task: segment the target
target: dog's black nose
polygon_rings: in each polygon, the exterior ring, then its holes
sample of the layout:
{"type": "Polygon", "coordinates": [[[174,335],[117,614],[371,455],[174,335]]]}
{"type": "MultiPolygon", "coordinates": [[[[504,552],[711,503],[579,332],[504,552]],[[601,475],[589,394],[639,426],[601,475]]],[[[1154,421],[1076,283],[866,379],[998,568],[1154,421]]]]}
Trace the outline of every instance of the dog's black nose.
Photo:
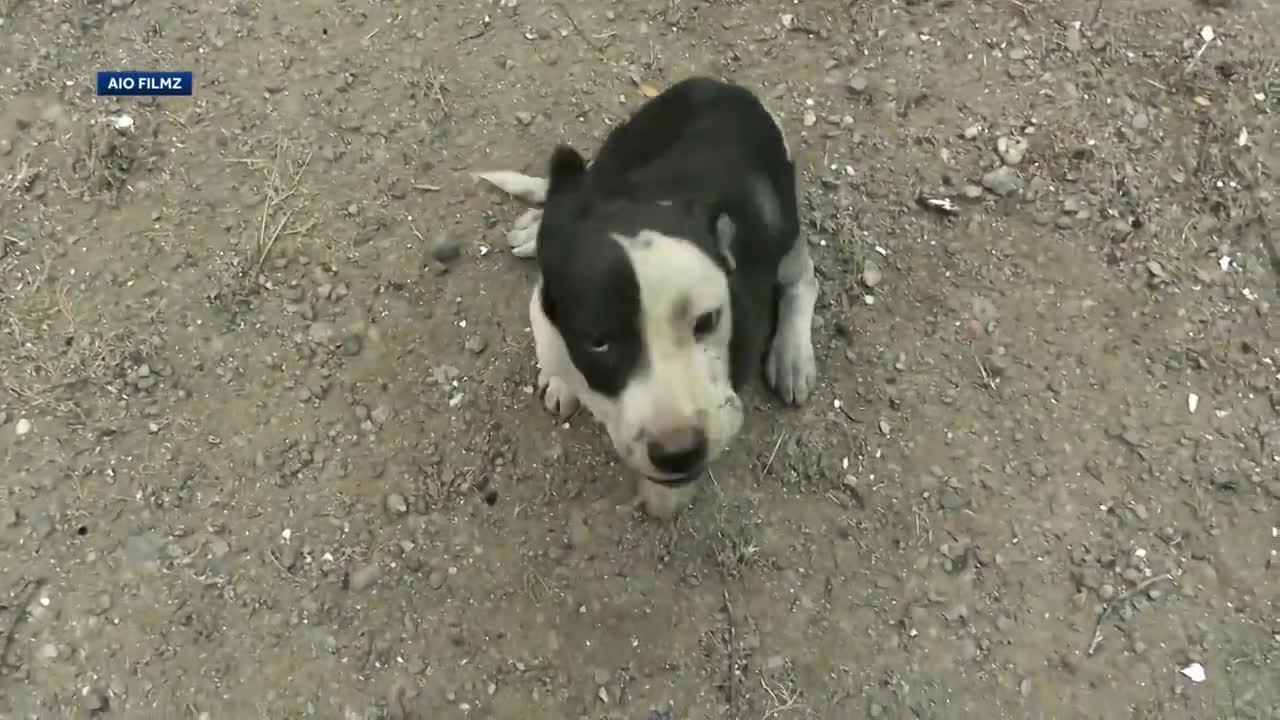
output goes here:
{"type": "Polygon", "coordinates": [[[705,432],[698,428],[690,428],[661,434],[648,444],[648,456],[654,467],[661,472],[680,475],[690,474],[702,467],[707,457],[707,438],[705,432]]]}

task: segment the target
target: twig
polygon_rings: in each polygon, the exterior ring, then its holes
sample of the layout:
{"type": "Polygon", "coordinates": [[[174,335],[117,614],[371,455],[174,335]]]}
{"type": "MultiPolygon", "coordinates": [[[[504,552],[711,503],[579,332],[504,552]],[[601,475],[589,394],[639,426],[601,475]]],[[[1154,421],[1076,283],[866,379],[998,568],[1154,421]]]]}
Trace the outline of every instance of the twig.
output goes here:
{"type": "Polygon", "coordinates": [[[785,692],[785,701],[779,699],[778,694],[771,689],[765,679],[761,677],[761,686],[769,695],[773,701],[775,706],[763,715],[762,720],[767,720],[789,710],[799,707],[798,698],[797,694],[792,691],[785,692]]]}
{"type": "Polygon", "coordinates": [[[728,657],[727,698],[727,720],[736,720],[740,717],[738,709],[738,696],[737,689],[738,665],[735,623],[733,609],[726,589],[723,594],[727,628],[728,657]]]}
{"type": "MultiPolygon", "coordinates": [[[[281,154],[288,146],[288,140],[283,140],[276,145],[276,153],[268,179],[263,212],[260,222],[259,243],[259,257],[255,269],[260,272],[295,208],[289,208],[268,238],[267,232],[268,220],[273,210],[281,203],[296,193],[303,173],[309,165],[313,155],[310,151],[292,175],[291,186],[281,193],[278,166],[281,154]]],[[[304,232],[314,225],[314,221],[304,226],[284,233],[288,235],[304,232]]],[[[231,161],[252,163],[246,160],[233,160],[231,161]]]]}
{"type": "Polygon", "coordinates": [[[773,463],[782,441],[785,436],[785,432],[779,434],[779,436],[767,461],[766,464],[761,473],[762,477],[766,476],[773,463]]]}
{"type": "Polygon", "coordinates": [[[5,661],[17,631],[25,616],[27,608],[40,590],[44,587],[47,581],[43,578],[38,578],[34,580],[24,580],[20,588],[13,593],[14,596],[20,596],[20,602],[10,607],[14,614],[0,642],[0,675],[5,674],[5,661]]]}
{"type": "Polygon", "coordinates": [[[989,371],[979,358],[975,354],[974,357],[975,362],[980,372],[984,385],[992,391],[996,391],[997,389],[996,385],[989,371]]]}
{"type": "Polygon", "coordinates": [[[587,45],[598,52],[603,52],[603,47],[594,42],[590,36],[582,29],[576,21],[565,3],[561,2],[556,4],[561,10],[572,27],[587,45]]]}
{"type": "Polygon", "coordinates": [[[1092,29],[1096,26],[1100,19],[1103,7],[1104,0],[1097,0],[1097,2],[1093,14],[1089,23],[1089,28],[1092,29]]]}
{"type": "Polygon", "coordinates": [[[419,241],[425,243],[426,241],[422,234],[418,231],[412,220],[412,217],[406,213],[406,221],[414,235],[418,238],[419,241]]]}
{"type": "Polygon", "coordinates": [[[1099,614],[1097,619],[1092,637],[1086,652],[1087,657],[1092,656],[1102,640],[1102,630],[1105,622],[1110,616],[1115,608],[1128,601],[1160,582],[1174,580],[1171,574],[1162,574],[1144,580],[1131,590],[1107,603],[1099,614]]]}
{"type": "Polygon", "coordinates": [[[1009,2],[1018,8],[1023,16],[1024,20],[1029,24],[1032,20],[1031,12],[1027,5],[1019,0],[1009,0],[1009,2]]]}
{"type": "Polygon", "coordinates": [[[441,188],[443,187],[435,185],[422,183],[412,183],[413,188],[421,191],[430,192],[437,192],[443,189],[441,188]]]}

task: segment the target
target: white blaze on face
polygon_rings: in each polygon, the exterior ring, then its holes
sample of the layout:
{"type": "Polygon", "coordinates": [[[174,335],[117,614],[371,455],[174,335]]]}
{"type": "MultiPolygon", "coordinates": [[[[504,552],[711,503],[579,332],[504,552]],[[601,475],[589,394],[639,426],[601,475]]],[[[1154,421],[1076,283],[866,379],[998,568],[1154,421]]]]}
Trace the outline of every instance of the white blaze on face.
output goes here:
{"type": "Polygon", "coordinates": [[[728,279],[723,270],[691,242],[646,230],[633,237],[614,235],[629,257],[638,282],[641,308],[640,328],[646,348],[645,362],[619,397],[610,434],[626,462],[647,475],[662,476],[648,460],[648,441],[670,431],[696,427],[707,434],[709,460],[719,455],[742,426],[742,405],[730,383],[730,342],[732,323],[728,279]],[[698,338],[694,326],[704,313],[718,313],[715,329],[698,338]]]}

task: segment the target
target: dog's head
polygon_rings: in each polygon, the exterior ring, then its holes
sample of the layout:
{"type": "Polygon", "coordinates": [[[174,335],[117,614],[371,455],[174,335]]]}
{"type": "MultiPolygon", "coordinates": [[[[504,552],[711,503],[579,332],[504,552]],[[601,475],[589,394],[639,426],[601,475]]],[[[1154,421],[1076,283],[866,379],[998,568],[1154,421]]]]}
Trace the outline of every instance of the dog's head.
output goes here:
{"type": "Polygon", "coordinates": [[[542,310],[563,338],[571,358],[593,397],[592,411],[605,423],[615,446],[627,465],[660,482],[679,485],[696,478],[742,426],[742,404],[732,387],[729,367],[733,320],[730,290],[732,223],[714,208],[691,203],[617,201],[617,194],[601,195],[588,186],[586,163],[576,151],[563,146],[556,149],[551,162],[547,200],[537,242],[538,261],[542,276],[542,310]]]}

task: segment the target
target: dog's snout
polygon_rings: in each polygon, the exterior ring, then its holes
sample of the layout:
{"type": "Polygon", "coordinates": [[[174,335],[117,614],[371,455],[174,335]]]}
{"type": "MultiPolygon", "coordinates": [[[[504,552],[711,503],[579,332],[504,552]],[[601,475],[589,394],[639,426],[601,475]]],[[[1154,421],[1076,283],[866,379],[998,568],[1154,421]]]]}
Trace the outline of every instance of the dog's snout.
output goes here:
{"type": "Polygon", "coordinates": [[[648,456],[653,466],[661,472],[681,475],[698,471],[706,460],[708,443],[705,431],[696,427],[689,427],[658,434],[648,444],[648,456]]]}

